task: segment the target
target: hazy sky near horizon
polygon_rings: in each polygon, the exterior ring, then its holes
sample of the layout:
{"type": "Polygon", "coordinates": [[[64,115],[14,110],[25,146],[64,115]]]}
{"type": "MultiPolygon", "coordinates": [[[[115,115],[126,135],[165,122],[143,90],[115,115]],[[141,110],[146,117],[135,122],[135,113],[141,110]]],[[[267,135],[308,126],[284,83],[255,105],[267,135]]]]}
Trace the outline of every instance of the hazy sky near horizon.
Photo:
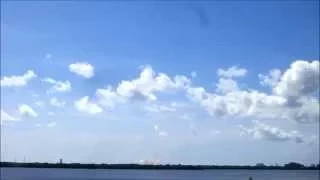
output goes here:
{"type": "Polygon", "coordinates": [[[195,164],[254,164],[260,162],[270,164],[296,161],[308,164],[319,162],[319,1],[269,2],[189,2],[185,1],[157,2],[140,1],[136,2],[66,1],[1,2],[1,161],[34,161],[56,162],[61,157],[66,162],[123,163],[172,163],[195,164]]]}

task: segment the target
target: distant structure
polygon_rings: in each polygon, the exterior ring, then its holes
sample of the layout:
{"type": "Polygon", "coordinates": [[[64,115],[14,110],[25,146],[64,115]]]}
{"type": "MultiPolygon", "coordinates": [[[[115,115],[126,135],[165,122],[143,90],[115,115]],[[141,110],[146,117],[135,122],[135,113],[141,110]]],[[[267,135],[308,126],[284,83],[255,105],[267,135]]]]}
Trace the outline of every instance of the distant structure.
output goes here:
{"type": "Polygon", "coordinates": [[[61,157],[59,160],[59,164],[63,164],[63,159],[61,157]]]}

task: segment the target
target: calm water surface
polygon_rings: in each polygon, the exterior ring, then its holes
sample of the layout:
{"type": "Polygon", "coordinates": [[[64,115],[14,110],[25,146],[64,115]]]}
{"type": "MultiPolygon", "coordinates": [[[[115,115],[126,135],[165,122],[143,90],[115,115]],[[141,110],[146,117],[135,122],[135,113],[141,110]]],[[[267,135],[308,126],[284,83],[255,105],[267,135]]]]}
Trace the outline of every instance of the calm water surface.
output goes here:
{"type": "Polygon", "coordinates": [[[319,180],[319,175],[320,171],[314,170],[300,170],[296,171],[278,170],[204,170],[200,171],[196,170],[192,171],[182,170],[105,170],[101,169],[97,170],[71,169],[48,169],[26,168],[1,168],[1,180],[248,180],[249,176],[253,177],[253,180],[319,180]]]}

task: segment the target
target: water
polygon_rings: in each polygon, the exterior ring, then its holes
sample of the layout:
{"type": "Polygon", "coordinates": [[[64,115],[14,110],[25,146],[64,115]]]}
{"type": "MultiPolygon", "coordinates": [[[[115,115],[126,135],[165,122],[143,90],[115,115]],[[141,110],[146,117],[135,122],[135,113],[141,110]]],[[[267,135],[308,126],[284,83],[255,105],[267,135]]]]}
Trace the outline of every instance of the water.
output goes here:
{"type": "Polygon", "coordinates": [[[319,175],[320,171],[316,170],[188,170],[117,170],[110,170],[100,169],[96,170],[74,169],[48,169],[26,168],[1,168],[1,180],[247,180],[251,176],[255,180],[319,180],[319,175]]]}

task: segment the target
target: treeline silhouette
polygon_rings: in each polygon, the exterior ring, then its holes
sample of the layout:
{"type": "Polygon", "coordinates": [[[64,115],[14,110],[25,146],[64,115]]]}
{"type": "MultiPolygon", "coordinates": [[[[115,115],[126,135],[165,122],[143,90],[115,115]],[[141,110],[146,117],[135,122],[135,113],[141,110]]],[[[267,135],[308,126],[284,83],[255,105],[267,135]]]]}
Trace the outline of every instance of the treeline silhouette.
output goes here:
{"type": "Polygon", "coordinates": [[[70,163],[43,163],[35,162],[31,163],[11,162],[1,162],[0,167],[14,167],[37,168],[61,168],[84,169],[167,169],[180,170],[178,169],[185,170],[194,170],[217,169],[250,169],[254,170],[263,169],[268,169],[291,170],[320,170],[320,165],[305,166],[302,164],[294,162],[287,163],[282,166],[276,165],[272,165],[268,166],[261,163],[253,166],[226,165],[180,165],[182,164],[174,165],[170,164],[164,165],[137,164],[92,164],[70,163]]]}

